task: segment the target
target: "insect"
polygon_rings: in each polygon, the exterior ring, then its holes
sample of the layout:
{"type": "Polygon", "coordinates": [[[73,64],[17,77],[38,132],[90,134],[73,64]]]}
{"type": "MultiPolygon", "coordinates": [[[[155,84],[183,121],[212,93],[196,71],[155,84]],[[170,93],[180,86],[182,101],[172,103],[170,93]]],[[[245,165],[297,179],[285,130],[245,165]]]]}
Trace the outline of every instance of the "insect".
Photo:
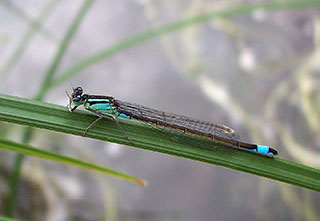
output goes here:
{"type": "Polygon", "coordinates": [[[273,156],[278,154],[277,150],[265,145],[260,145],[242,142],[237,135],[234,130],[224,125],[216,124],[179,115],[153,109],[137,104],[118,100],[111,96],[83,94],[83,90],[82,87],[76,87],[70,96],[67,91],[66,93],[69,98],[69,103],[67,106],[70,112],[74,111],[81,105],[83,105],[85,109],[93,113],[99,117],[94,121],[85,129],[84,136],[85,136],[90,128],[96,123],[104,117],[110,118],[114,121],[124,137],[131,143],[132,143],[122,128],[118,120],[118,117],[124,118],[129,120],[134,119],[146,123],[155,125],[158,127],[164,127],[203,137],[227,144],[237,148],[241,148],[266,155],[273,156]]]}

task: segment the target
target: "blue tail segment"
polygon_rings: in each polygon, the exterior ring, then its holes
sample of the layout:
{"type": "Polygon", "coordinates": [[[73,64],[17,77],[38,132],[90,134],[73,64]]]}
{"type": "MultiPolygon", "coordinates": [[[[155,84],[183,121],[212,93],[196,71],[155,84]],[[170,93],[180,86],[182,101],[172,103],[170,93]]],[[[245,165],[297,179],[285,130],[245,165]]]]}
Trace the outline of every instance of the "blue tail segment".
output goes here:
{"type": "Polygon", "coordinates": [[[246,149],[248,150],[262,154],[273,156],[277,155],[278,153],[277,151],[273,149],[268,146],[262,145],[256,145],[256,148],[254,149],[246,149]]]}
{"type": "Polygon", "coordinates": [[[250,151],[258,153],[265,155],[272,156],[278,155],[278,154],[277,150],[274,149],[269,146],[263,145],[259,145],[248,143],[242,142],[238,142],[237,145],[238,147],[243,148],[250,151]]]}
{"type": "Polygon", "coordinates": [[[269,154],[269,146],[259,145],[257,145],[257,152],[264,154],[269,154]]]}

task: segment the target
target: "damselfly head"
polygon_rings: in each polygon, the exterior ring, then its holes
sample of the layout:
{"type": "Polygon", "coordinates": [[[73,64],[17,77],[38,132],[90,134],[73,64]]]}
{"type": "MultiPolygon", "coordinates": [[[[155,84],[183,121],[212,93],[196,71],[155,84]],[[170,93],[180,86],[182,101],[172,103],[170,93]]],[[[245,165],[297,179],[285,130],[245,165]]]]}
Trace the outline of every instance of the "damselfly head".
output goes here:
{"type": "Polygon", "coordinates": [[[69,104],[67,106],[70,112],[74,111],[79,105],[83,104],[83,102],[82,95],[83,91],[82,87],[75,87],[77,88],[73,88],[73,91],[71,95],[66,91],[66,93],[69,98],[69,104]],[[72,106],[73,104],[73,108],[72,106]]]}
{"type": "Polygon", "coordinates": [[[82,98],[82,95],[83,91],[82,87],[75,87],[77,88],[73,89],[73,93],[71,94],[71,98],[72,102],[80,102],[82,98]]]}

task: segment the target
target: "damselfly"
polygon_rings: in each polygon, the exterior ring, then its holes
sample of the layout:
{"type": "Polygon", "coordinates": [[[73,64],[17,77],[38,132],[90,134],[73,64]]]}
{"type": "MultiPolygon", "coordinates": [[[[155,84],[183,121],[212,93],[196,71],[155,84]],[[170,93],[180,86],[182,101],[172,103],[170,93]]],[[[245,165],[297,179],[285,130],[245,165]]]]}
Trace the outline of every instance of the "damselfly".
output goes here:
{"type": "Polygon", "coordinates": [[[66,92],[69,98],[68,110],[72,112],[81,105],[84,105],[85,109],[97,115],[99,117],[87,127],[84,132],[84,137],[90,128],[101,119],[105,117],[112,119],[115,123],[125,138],[132,143],[122,128],[117,118],[119,117],[127,119],[133,119],[147,123],[155,124],[158,127],[163,127],[203,137],[227,144],[238,148],[242,148],[251,151],[271,156],[279,154],[276,150],[268,146],[247,143],[240,141],[234,130],[224,125],[215,124],[179,115],[164,112],[133,103],[121,101],[116,99],[112,96],[95,95],[83,94],[83,88],[79,87],[73,89],[71,96],[66,92]]]}

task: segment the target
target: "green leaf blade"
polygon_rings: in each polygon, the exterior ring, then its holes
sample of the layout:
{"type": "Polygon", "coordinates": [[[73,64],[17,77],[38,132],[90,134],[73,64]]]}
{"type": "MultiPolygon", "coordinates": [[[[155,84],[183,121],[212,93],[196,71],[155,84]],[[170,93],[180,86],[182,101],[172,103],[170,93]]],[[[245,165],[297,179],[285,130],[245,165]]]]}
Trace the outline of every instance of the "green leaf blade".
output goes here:
{"type": "Polygon", "coordinates": [[[93,164],[62,155],[57,154],[52,152],[41,149],[36,148],[29,145],[24,144],[20,144],[9,140],[0,139],[0,148],[19,153],[40,158],[68,165],[79,167],[85,169],[92,170],[113,176],[118,177],[125,180],[139,184],[146,187],[146,182],[142,180],[126,174],[106,168],[93,164]]]}
{"type": "MultiPolygon", "coordinates": [[[[217,165],[260,176],[299,186],[320,192],[320,170],[299,164],[276,157],[271,158],[244,150],[236,149],[226,145],[207,139],[168,130],[168,133],[172,133],[179,140],[184,142],[178,142],[168,139],[162,135],[155,132],[144,124],[133,120],[125,120],[119,119],[121,125],[128,136],[133,142],[135,147],[199,161],[217,165]]],[[[92,121],[96,119],[96,116],[83,110],[77,110],[70,114],[65,107],[38,101],[4,95],[0,95],[0,121],[4,121],[19,124],[65,133],[83,136],[84,130],[92,121]]],[[[113,121],[108,119],[103,119],[89,130],[87,136],[94,139],[124,144],[133,146],[123,136],[113,121]]]]}

